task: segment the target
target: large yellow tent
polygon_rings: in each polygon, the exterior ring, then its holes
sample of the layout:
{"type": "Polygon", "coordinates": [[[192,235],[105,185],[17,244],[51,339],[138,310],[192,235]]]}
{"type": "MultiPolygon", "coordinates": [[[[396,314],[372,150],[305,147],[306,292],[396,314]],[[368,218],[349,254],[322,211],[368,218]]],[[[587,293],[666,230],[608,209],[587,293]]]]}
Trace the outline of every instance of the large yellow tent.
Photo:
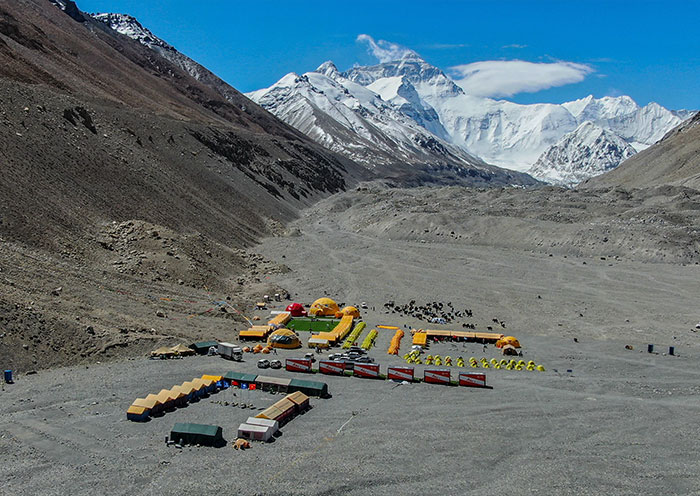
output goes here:
{"type": "Polygon", "coordinates": [[[344,316],[351,316],[355,318],[360,318],[360,313],[358,309],[356,307],[352,306],[346,306],[339,312],[344,316]]]}
{"type": "Polygon", "coordinates": [[[335,316],[340,310],[338,304],[330,298],[324,297],[323,298],[317,299],[311,306],[308,313],[313,316],[335,316]]]}
{"type": "Polygon", "coordinates": [[[181,344],[174,345],[171,349],[175,354],[184,356],[193,355],[195,351],[181,344]]]}
{"type": "Polygon", "coordinates": [[[175,353],[171,348],[163,346],[151,352],[151,356],[164,356],[169,357],[174,355],[175,353]]]}
{"type": "Polygon", "coordinates": [[[497,348],[501,348],[506,345],[510,345],[516,348],[521,348],[521,344],[519,343],[518,339],[512,336],[506,336],[501,338],[496,342],[496,346],[497,348]]]}
{"type": "Polygon", "coordinates": [[[293,331],[283,328],[275,331],[268,337],[268,346],[270,347],[277,348],[292,349],[301,347],[301,342],[298,336],[293,331]]]}

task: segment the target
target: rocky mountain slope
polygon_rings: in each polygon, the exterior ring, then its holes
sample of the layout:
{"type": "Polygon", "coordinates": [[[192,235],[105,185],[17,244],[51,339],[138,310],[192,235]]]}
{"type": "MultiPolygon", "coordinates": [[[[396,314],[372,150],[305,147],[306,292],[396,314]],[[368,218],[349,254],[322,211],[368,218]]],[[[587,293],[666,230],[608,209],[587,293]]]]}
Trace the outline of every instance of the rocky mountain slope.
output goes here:
{"type": "Polygon", "coordinates": [[[596,176],[616,167],[623,161],[636,153],[632,146],[617,135],[587,120],[572,132],[563,136],[561,140],[544,152],[528,172],[532,176],[549,183],[567,186],[571,186],[591,177],[596,176]]]}
{"type": "Polygon", "coordinates": [[[628,188],[638,188],[651,187],[663,184],[685,186],[691,188],[700,189],[700,112],[691,119],[683,123],[671,131],[659,142],[624,162],[620,167],[603,175],[591,179],[582,184],[582,188],[592,188],[616,186],[628,188]]]}
{"type": "Polygon", "coordinates": [[[0,308],[7,309],[0,334],[0,353],[6,367],[24,370],[53,364],[99,359],[145,350],[164,339],[229,336],[241,318],[236,312],[213,312],[198,320],[196,329],[183,317],[210,308],[212,300],[223,300],[234,306],[244,303],[250,295],[270,290],[263,274],[276,269],[275,264],[255,260],[243,250],[262,237],[284,230],[283,223],[296,217],[299,209],[369,176],[366,169],[327,150],[257,106],[231,87],[226,99],[220,91],[138,43],[84,14],[71,1],[25,0],[0,2],[0,308]],[[169,311],[161,311],[166,298],[177,293],[180,303],[169,311]]]}

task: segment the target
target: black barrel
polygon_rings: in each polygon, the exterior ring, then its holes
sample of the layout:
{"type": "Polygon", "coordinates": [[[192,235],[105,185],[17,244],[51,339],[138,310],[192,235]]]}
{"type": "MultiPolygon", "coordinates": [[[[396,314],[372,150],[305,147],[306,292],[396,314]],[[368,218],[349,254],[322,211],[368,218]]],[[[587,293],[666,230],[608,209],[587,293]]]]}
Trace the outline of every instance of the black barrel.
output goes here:
{"type": "Polygon", "coordinates": [[[670,355],[674,355],[675,351],[675,349],[672,345],[671,347],[670,345],[668,354],[670,355]]]}
{"type": "Polygon", "coordinates": [[[654,349],[654,345],[652,344],[648,344],[648,353],[653,353],[654,349]]]}

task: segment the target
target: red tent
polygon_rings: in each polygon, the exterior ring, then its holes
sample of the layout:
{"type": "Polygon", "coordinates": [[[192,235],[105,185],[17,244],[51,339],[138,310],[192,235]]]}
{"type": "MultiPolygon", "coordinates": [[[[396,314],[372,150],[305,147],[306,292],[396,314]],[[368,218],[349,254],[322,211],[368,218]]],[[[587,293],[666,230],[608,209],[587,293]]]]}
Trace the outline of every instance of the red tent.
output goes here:
{"type": "Polygon", "coordinates": [[[299,303],[292,303],[286,307],[286,311],[290,312],[291,316],[294,317],[302,317],[307,315],[307,313],[304,309],[303,305],[299,303]]]}

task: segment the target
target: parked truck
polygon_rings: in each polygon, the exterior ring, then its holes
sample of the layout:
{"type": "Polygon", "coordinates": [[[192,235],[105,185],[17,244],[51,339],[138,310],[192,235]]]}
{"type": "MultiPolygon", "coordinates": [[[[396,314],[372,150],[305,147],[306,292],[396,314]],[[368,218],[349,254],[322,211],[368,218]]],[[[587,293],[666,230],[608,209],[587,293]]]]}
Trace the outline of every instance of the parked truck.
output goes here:
{"type": "Polygon", "coordinates": [[[217,348],[217,353],[221,356],[228,359],[238,361],[242,361],[243,357],[243,353],[241,348],[236,345],[230,343],[220,342],[217,348]]]}

